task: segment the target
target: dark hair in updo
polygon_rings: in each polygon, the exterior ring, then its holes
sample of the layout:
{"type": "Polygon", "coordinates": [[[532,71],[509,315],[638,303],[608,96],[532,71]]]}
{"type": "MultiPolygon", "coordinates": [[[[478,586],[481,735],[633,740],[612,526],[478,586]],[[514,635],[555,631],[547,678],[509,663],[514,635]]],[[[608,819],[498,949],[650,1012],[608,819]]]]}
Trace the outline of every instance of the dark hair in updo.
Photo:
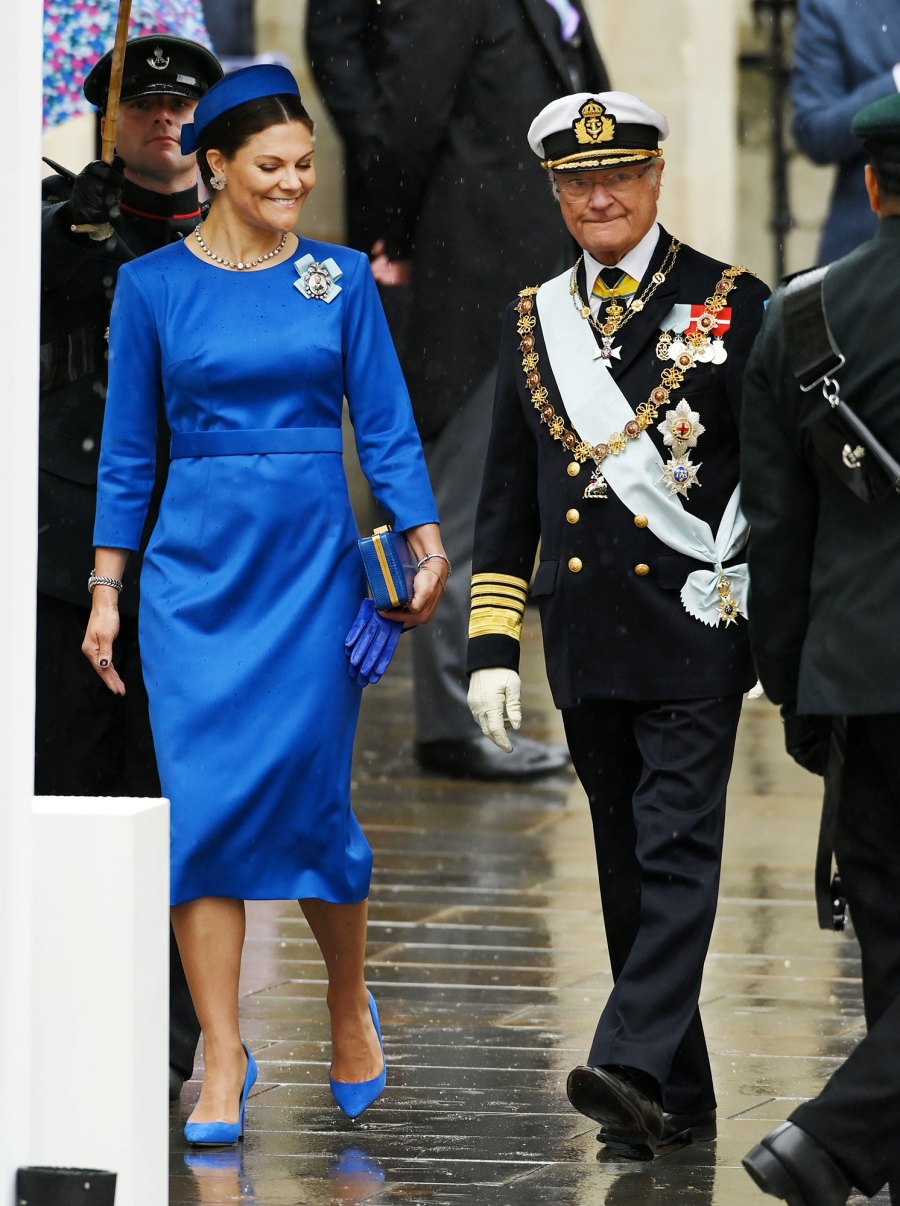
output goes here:
{"type": "Polygon", "coordinates": [[[865,143],[877,182],[883,195],[893,201],[900,199],[900,141],[872,140],[865,143]]]}
{"type": "Polygon", "coordinates": [[[287,93],[249,100],[222,114],[209,123],[201,136],[197,152],[197,159],[201,177],[205,186],[209,190],[212,173],[207,161],[207,151],[217,149],[228,159],[232,158],[253,136],[275,125],[297,122],[304,124],[312,135],[315,126],[298,95],[287,93]]]}

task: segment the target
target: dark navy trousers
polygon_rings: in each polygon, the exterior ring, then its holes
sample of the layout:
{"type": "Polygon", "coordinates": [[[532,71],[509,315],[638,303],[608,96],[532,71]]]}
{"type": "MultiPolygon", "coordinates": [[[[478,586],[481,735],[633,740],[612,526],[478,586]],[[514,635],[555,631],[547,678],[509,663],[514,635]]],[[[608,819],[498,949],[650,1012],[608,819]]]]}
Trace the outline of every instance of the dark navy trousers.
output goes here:
{"type": "Polygon", "coordinates": [[[796,1109],[789,1119],[815,1138],[845,1170],[853,1184],[871,1197],[890,1182],[892,1203],[900,1204],[900,716],[896,715],[848,716],[844,770],[834,851],[861,951],[867,1035],[816,1098],[796,1109]]]}
{"type": "Polygon", "coordinates": [[[704,965],[716,911],[720,871],[726,797],[742,695],[670,701],[593,701],[562,712],[573,764],[587,794],[592,818],[605,928],[614,986],[599,1020],[588,1058],[590,1066],[622,1064],[650,1073],[661,1085],[664,1109],[675,1113],[714,1109],[716,1100],[698,1003],[704,965]]]}

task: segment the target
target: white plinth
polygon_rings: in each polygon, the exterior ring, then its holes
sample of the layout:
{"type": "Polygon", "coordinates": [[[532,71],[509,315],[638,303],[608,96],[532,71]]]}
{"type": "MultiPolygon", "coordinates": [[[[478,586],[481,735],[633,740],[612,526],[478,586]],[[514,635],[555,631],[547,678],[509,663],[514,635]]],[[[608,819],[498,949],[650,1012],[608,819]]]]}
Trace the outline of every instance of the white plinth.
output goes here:
{"type": "Polygon", "coordinates": [[[169,922],[168,907],[168,801],[153,799],[38,797],[34,806],[34,904],[32,1164],[110,1169],[118,1173],[116,1206],[162,1206],[167,1201],[168,1129],[167,1099],[169,922]]]}

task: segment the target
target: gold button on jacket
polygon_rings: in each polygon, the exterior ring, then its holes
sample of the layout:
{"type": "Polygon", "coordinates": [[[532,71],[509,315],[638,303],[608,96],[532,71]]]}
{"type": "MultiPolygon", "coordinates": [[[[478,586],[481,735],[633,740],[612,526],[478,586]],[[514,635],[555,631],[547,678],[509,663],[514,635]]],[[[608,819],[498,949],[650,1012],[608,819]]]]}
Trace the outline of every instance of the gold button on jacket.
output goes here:
{"type": "Polygon", "coordinates": [[[642,529],[647,527],[649,522],[647,516],[640,514],[634,515],[633,521],[635,526],[642,529]]]}
{"type": "Polygon", "coordinates": [[[571,572],[578,573],[583,569],[583,563],[581,559],[577,557],[571,557],[568,562],[568,567],[571,572]]]}
{"type": "Polygon", "coordinates": [[[581,465],[576,461],[572,461],[567,467],[567,473],[572,477],[576,476],[580,473],[581,465]]]}
{"type": "Polygon", "coordinates": [[[569,524],[575,524],[579,522],[580,518],[580,513],[576,508],[571,508],[566,513],[566,519],[569,524]]]}
{"type": "Polygon", "coordinates": [[[646,576],[651,571],[648,565],[644,563],[639,563],[634,566],[634,573],[639,576],[646,576]]]}

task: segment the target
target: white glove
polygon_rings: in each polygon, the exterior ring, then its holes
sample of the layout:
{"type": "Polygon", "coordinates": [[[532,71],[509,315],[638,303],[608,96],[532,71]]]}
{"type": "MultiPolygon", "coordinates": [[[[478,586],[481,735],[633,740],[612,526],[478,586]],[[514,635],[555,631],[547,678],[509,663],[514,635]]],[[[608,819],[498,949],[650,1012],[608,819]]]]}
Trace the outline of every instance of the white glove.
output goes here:
{"type": "Polygon", "coordinates": [[[512,752],[513,748],[505,729],[505,718],[515,731],[521,727],[520,676],[514,671],[503,668],[485,668],[474,671],[470,678],[467,700],[471,713],[485,735],[506,752],[512,752]]]}

